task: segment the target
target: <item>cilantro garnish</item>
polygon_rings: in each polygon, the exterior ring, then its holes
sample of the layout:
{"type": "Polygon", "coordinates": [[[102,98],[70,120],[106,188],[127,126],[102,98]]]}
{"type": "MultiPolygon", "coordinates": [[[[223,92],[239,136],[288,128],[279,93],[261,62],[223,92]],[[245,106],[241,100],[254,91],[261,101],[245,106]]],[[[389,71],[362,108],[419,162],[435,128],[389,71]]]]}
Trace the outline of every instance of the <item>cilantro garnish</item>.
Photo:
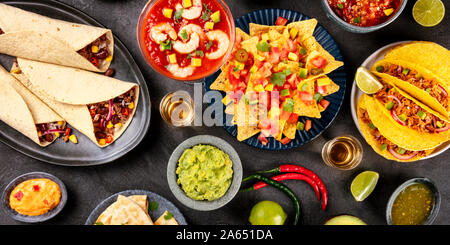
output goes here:
{"type": "Polygon", "coordinates": [[[176,10],[174,16],[174,17],[177,22],[178,24],[179,22],[179,18],[180,20],[184,9],[182,8],[180,8],[176,10]]]}
{"type": "Polygon", "coordinates": [[[211,48],[212,44],[213,44],[211,40],[210,39],[209,43],[206,44],[206,50],[209,50],[211,48]]]}
{"type": "Polygon", "coordinates": [[[185,40],[187,40],[189,37],[188,32],[187,34],[186,29],[183,29],[181,33],[180,34],[181,38],[185,40]]]}
{"type": "Polygon", "coordinates": [[[286,79],[286,73],[284,72],[279,72],[272,74],[272,76],[270,78],[271,83],[274,85],[283,86],[286,79]]]}
{"type": "Polygon", "coordinates": [[[201,18],[205,21],[208,21],[210,19],[210,15],[211,11],[205,3],[203,3],[203,4],[205,8],[205,10],[201,18]]]}
{"type": "Polygon", "coordinates": [[[165,42],[163,41],[160,42],[161,48],[163,51],[166,50],[171,50],[172,48],[172,41],[171,39],[167,39],[165,42]]]}
{"type": "Polygon", "coordinates": [[[353,22],[357,23],[361,23],[361,17],[360,16],[358,17],[353,19],[353,22]]]}
{"type": "Polygon", "coordinates": [[[173,216],[174,215],[170,212],[168,212],[164,217],[165,220],[170,220],[173,216]]]}
{"type": "Polygon", "coordinates": [[[156,201],[153,201],[149,203],[149,211],[154,211],[158,209],[159,205],[156,201]]]}
{"type": "Polygon", "coordinates": [[[204,55],[203,51],[201,50],[196,50],[195,52],[196,56],[198,56],[203,57],[204,55]]]}

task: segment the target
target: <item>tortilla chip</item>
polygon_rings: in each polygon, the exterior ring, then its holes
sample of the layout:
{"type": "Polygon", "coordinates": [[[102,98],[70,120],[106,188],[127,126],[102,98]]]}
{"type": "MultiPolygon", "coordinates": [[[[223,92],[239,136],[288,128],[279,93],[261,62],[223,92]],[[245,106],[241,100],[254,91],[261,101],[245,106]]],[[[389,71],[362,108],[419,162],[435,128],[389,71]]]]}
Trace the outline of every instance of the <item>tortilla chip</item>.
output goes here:
{"type": "Polygon", "coordinates": [[[261,131],[258,127],[258,115],[257,106],[250,106],[245,103],[245,99],[243,96],[240,100],[234,109],[235,111],[233,121],[236,123],[238,131],[237,135],[237,139],[240,141],[246,140],[261,131]]]}
{"type": "Polygon", "coordinates": [[[168,211],[166,210],[155,222],[154,224],[157,225],[178,225],[178,223],[175,219],[174,217],[169,218],[171,219],[166,219],[165,216],[168,215],[168,211]]]}
{"type": "MultiPolygon", "coordinates": [[[[321,96],[326,96],[334,93],[338,91],[339,91],[340,86],[335,83],[327,76],[323,76],[316,79],[316,82],[317,82],[317,79],[327,79],[329,83],[328,85],[325,85],[325,92],[321,94],[323,95],[321,96]]],[[[316,83],[316,86],[318,86],[317,83],[316,83]]]]}
{"type": "Polygon", "coordinates": [[[241,48],[246,50],[248,52],[253,54],[257,54],[257,47],[256,47],[259,41],[259,38],[257,37],[253,37],[249,39],[242,42],[241,43],[241,48]]]}
{"type": "Polygon", "coordinates": [[[227,64],[223,66],[222,72],[220,74],[212,84],[211,83],[210,89],[215,90],[227,92],[232,90],[232,86],[229,80],[228,76],[228,72],[231,65],[231,63],[227,63],[227,64]]]}
{"type": "Polygon", "coordinates": [[[287,122],[283,130],[283,134],[290,139],[295,139],[295,137],[297,129],[297,125],[292,123],[287,122]]]}
{"type": "Polygon", "coordinates": [[[243,41],[247,40],[251,38],[251,36],[249,35],[241,29],[237,27],[236,30],[236,35],[240,35],[241,37],[241,41],[243,41]]]}
{"type": "MultiPolygon", "coordinates": [[[[299,93],[295,93],[297,94],[294,94],[293,98],[295,102],[293,110],[293,112],[300,116],[304,116],[316,118],[321,118],[321,115],[318,106],[317,102],[314,100],[308,103],[305,102],[300,99],[299,93]]],[[[315,81],[311,80],[304,80],[299,83],[298,88],[302,88],[305,83],[307,85],[305,90],[303,91],[310,93],[310,94],[314,94],[314,89],[315,81]]]]}
{"type": "Polygon", "coordinates": [[[301,38],[305,38],[312,37],[314,31],[317,24],[317,20],[313,18],[314,19],[311,19],[300,21],[290,23],[287,25],[288,29],[295,28],[299,31],[297,35],[303,37],[301,38]]]}
{"type": "Polygon", "coordinates": [[[253,23],[249,23],[250,36],[256,36],[260,34],[267,33],[271,30],[274,30],[280,33],[280,34],[283,33],[283,32],[286,27],[287,26],[276,26],[262,25],[253,23]]]}

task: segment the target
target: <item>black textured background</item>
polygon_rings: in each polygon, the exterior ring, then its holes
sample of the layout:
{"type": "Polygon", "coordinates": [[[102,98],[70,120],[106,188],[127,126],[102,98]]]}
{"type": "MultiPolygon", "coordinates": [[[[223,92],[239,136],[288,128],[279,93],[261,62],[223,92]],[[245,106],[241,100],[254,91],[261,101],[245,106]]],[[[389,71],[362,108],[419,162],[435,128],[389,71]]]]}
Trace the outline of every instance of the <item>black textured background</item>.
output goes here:
{"type": "MultiPolygon", "coordinates": [[[[435,158],[410,164],[399,164],[386,160],[375,153],[364,141],[357,130],[351,117],[349,97],[354,71],[364,59],[377,49],[392,42],[406,40],[423,40],[434,41],[450,49],[449,20],[448,12],[442,23],[433,28],[424,28],[415,23],[412,17],[412,7],[415,1],[410,0],[402,15],[393,23],[381,30],[370,34],[354,34],[343,31],[326,17],[319,0],[225,0],[236,18],[250,11],[266,8],[283,8],[297,11],[317,19],[335,39],[340,47],[348,74],[346,98],[340,112],[335,121],[323,134],[307,145],[291,150],[276,152],[254,149],[232,138],[222,127],[203,127],[171,128],[161,118],[157,107],[161,99],[166,93],[180,89],[190,91],[193,95],[193,86],[173,81],[157,74],[147,65],[139,52],[136,37],[136,25],[141,10],[145,4],[146,0],[62,0],[66,3],[88,14],[113,31],[116,36],[126,45],[140,67],[149,87],[152,104],[152,119],[149,133],[139,146],[119,160],[105,165],[90,167],[65,167],[52,165],[32,159],[17,152],[4,144],[0,144],[0,186],[2,190],[12,179],[24,173],[34,171],[43,171],[56,175],[65,183],[69,193],[67,205],[58,216],[43,224],[83,224],[96,205],[112,194],[129,189],[144,189],[160,194],[175,204],[191,224],[248,224],[247,220],[252,206],[260,200],[273,200],[279,202],[288,214],[293,218],[293,208],[289,199],[277,190],[269,188],[250,193],[240,194],[226,206],[216,211],[202,212],[189,209],[177,201],[170,191],[166,179],[166,165],[170,155],[177,145],[187,138],[199,134],[211,134],[222,138],[232,144],[240,155],[245,176],[257,170],[272,168],[281,163],[297,163],[315,171],[323,180],[328,188],[329,204],[327,211],[322,211],[313,191],[306,183],[291,181],[285,182],[291,187],[301,200],[301,224],[321,224],[330,216],[346,213],[358,216],[370,224],[385,224],[385,208],[390,195],[398,185],[410,178],[419,176],[428,177],[435,182],[442,195],[441,209],[434,224],[450,224],[450,177],[449,151],[435,158]],[[321,148],[326,141],[341,134],[352,134],[363,142],[364,156],[362,162],[356,169],[349,171],[341,171],[330,168],[323,163],[320,154],[321,148]],[[374,192],[364,202],[355,202],[349,191],[351,181],[358,173],[365,170],[373,170],[380,173],[380,179],[374,192]]],[[[3,210],[0,214],[0,224],[22,224],[5,215],[3,210]]],[[[450,8],[449,1],[443,0],[448,11],[450,8]]]]}

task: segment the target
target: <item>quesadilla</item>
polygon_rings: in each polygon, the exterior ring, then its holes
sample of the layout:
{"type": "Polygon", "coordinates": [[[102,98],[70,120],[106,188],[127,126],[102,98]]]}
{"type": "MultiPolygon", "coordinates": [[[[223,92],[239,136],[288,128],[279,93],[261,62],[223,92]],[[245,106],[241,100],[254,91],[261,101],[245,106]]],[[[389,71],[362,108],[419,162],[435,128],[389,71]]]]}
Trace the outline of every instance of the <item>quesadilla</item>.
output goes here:
{"type": "Polygon", "coordinates": [[[110,65],[113,55],[114,40],[111,30],[102,28],[96,27],[54,19],[4,4],[0,3],[0,53],[8,54],[12,56],[83,69],[98,72],[103,72],[107,70],[110,65]]]}
{"type": "Polygon", "coordinates": [[[134,197],[126,197],[122,195],[118,195],[117,201],[110,205],[96,220],[96,224],[111,225],[154,225],[150,217],[146,211],[136,202],[132,198],[134,197]]]}
{"type": "Polygon", "coordinates": [[[45,104],[36,96],[27,89],[17,80],[7,72],[4,68],[0,66],[0,99],[3,105],[0,110],[0,119],[10,126],[23,134],[40,146],[44,147],[55,141],[59,135],[65,131],[65,121],[57,114],[45,104]]]}
{"type": "Polygon", "coordinates": [[[35,94],[51,108],[63,118],[72,126],[85,135],[98,146],[103,147],[107,146],[115,141],[126,129],[131,122],[138,104],[139,90],[139,86],[134,83],[126,82],[102,75],[78,69],[23,59],[18,57],[11,70],[11,74],[15,76],[21,83],[35,94]]]}

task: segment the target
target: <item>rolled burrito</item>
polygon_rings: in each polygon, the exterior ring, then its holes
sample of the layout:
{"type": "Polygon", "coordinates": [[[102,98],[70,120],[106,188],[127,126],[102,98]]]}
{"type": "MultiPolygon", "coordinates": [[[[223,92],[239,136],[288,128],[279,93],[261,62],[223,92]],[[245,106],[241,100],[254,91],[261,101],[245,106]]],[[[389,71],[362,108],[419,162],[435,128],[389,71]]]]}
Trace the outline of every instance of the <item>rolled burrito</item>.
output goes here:
{"type": "Polygon", "coordinates": [[[26,87],[39,97],[43,101],[63,118],[72,126],[84,134],[97,145],[101,147],[107,146],[115,141],[126,129],[131,122],[138,104],[139,88],[137,84],[123,81],[102,75],[83,70],[19,58],[17,58],[10,72],[26,87]]]}
{"type": "Polygon", "coordinates": [[[110,65],[113,55],[114,42],[111,30],[97,27],[74,23],[64,21],[50,18],[0,3],[0,53],[8,54],[12,56],[83,69],[98,72],[103,72],[107,70],[110,65]]]}
{"type": "Polygon", "coordinates": [[[0,119],[10,126],[26,136],[39,145],[44,147],[50,144],[56,140],[58,136],[65,132],[65,121],[57,114],[45,104],[36,96],[26,88],[16,79],[7,72],[4,68],[0,66],[0,103],[5,106],[0,107],[0,119]]]}

